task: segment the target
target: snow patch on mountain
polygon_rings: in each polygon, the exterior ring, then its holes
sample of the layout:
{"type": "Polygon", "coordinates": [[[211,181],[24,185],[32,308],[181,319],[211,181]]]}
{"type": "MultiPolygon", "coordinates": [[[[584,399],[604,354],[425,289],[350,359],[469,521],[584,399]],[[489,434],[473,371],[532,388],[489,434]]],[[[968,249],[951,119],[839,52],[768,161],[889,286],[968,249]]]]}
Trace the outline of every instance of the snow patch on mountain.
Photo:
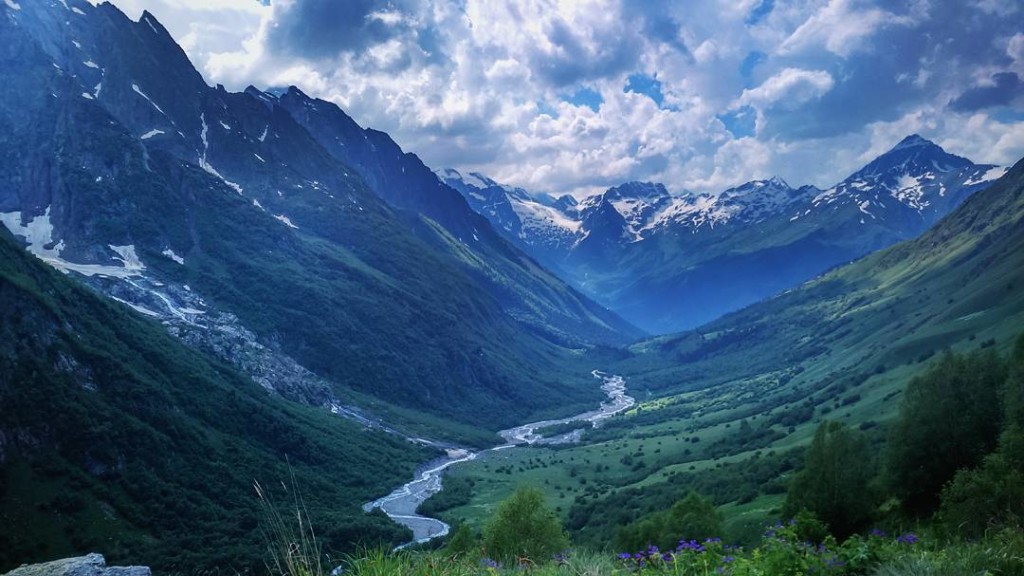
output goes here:
{"type": "Polygon", "coordinates": [[[122,262],[123,269],[126,271],[139,272],[145,270],[145,266],[137,256],[134,245],[125,245],[121,246],[109,245],[109,248],[118,254],[114,259],[122,262]]]}
{"type": "Polygon", "coordinates": [[[138,304],[128,301],[113,295],[107,295],[113,300],[123,304],[144,315],[155,318],[162,318],[161,314],[138,304]]]}
{"type": "Polygon", "coordinates": [[[157,111],[166,116],[166,113],[147,95],[141,90],[137,84],[133,83],[132,86],[133,91],[134,91],[140,95],[150,103],[157,111]]]}
{"type": "Polygon", "coordinates": [[[110,244],[109,248],[117,254],[112,260],[119,260],[123,265],[116,266],[93,264],[84,264],[69,262],[60,256],[65,247],[63,240],[56,243],[53,239],[54,228],[50,218],[50,207],[48,206],[42,215],[37,215],[25,223],[22,211],[0,213],[0,220],[13,235],[23,238],[28,244],[28,251],[44,262],[65,273],[74,272],[87,276],[97,275],[119,278],[126,278],[140,275],[146,268],[135,252],[134,245],[116,246],[110,244]]]}
{"type": "Polygon", "coordinates": [[[582,222],[571,215],[539,201],[524,190],[502,185],[491,179],[478,173],[463,174],[456,170],[449,168],[435,171],[441,181],[463,194],[474,210],[483,214],[508,233],[526,242],[548,243],[568,247],[577,241],[581,234],[582,222]]]}
{"type": "Polygon", "coordinates": [[[180,265],[184,265],[184,258],[178,255],[170,248],[165,248],[162,252],[162,254],[180,265]]]}
{"type": "Polygon", "coordinates": [[[897,180],[897,189],[893,191],[892,196],[902,203],[916,210],[921,211],[931,204],[925,198],[924,180],[928,180],[926,176],[915,177],[909,174],[901,174],[897,180]]]}
{"type": "Polygon", "coordinates": [[[969,185],[979,184],[995,180],[1003,176],[1009,168],[994,166],[983,173],[977,174],[967,181],[966,184],[969,185]]]}
{"type": "Polygon", "coordinates": [[[275,220],[276,219],[293,229],[298,229],[299,227],[292,222],[287,216],[281,215],[274,215],[275,220]]]}
{"type": "Polygon", "coordinates": [[[151,21],[148,15],[143,15],[142,19],[149,27],[153,32],[154,33],[159,35],[159,31],[157,29],[151,21]]]}
{"type": "Polygon", "coordinates": [[[470,173],[462,176],[463,180],[467,185],[478,188],[486,188],[495,185],[493,181],[489,182],[480,177],[479,173],[470,173]]]}
{"type": "Polygon", "coordinates": [[[203,146],[203,150],[199,157],[199,166],[205,171],[216,177],[228,186],[234,189],[239,195],[243,195],[243,188],[238,184],[228,180],[222,175],[208,162],[207,157],[209,148],[208,133],[208,126],[205,119],[205,113],[201,113],[200,119],[201,121],[201,131],[200,135],[203,146]]]}

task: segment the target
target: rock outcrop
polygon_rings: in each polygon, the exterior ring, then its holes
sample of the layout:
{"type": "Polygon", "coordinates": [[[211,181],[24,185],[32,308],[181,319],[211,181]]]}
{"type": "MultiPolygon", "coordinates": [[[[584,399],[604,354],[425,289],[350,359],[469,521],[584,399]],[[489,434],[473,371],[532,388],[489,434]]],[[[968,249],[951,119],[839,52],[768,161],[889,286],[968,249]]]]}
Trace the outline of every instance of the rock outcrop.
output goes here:
{"type": "Polygon", "coordinates": [[[149,567],[140,566],[118,567],[108,567],[102,554],[92,553],[85,556],[62,559],[40,564],[24,565],[9,572],[2,576],[151,576],[151,571],[149,567]]]}

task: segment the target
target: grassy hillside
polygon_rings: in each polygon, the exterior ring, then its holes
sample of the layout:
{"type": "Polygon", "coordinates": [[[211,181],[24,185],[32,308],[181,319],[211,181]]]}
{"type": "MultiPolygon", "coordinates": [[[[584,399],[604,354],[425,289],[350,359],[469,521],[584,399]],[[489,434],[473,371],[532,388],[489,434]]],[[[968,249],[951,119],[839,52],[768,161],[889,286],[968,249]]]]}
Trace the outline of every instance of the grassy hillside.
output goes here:
{"type": "Polygon", "coordinates": [[[252,482],[259,481],[278,497],[287,498],[280,487],[295,481],[329,549],[352,549],[356,542],[401,542],[405,532],[380,515],[365,516],[358,507],[385,486],[401,482],[431,453],[394,436],[367,431],[326,412],[294,405],[272,396],[246,378],[184,347],[160,326],[62,276],[23,251],[6,231],[0,231],[0,572],[20,564],[93,551],[105,553],[112,562],[150,564],[156,569],[231,567],[238,570],[261,566],[263,544],[258,524],[260,513],[252,482]]]}
{"type": "Polygon", "coordinates": [[[737,541],[756,541],[766,519],[779,516],[789,474],[800,465],[802,452],[820,421],[833,419],[864,432],[876,455],[884,449],[887,424],[896,416],[906,384],[946,348],[963,351],[991,348],[1006,352],[1024,324],[1024,161],[986,191],[978,194],[923,236],[835,270],[785,294],[730,315],[694,331],[637,343],[628,354],[601,366],[626,376],[630,392],[640,400],[636,408],[586,436],[584,445],[558,449],[532,448],[495,454],[452,471],[457,483],[471,484],[468,494],[442,507],[449,518],[479,525],[518,484],[539,486],[581,543],[607,547],[621,526],[670,505],[693,489],[711,498],[726,516],[726,532],[737,541]]]}

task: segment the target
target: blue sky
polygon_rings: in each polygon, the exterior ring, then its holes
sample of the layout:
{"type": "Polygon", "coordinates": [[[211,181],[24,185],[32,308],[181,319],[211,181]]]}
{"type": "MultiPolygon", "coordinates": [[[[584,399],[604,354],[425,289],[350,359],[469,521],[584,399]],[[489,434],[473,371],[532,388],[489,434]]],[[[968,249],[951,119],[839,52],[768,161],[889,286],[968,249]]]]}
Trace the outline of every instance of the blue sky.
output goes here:
{"type": "Polygon", "coordinates": [[[191,0],[113,0],[134,19],[146,7],[172,32],[209,82],[233,88],[297,85],[309,94],[337,102],[362,124],[389,132],[406,150],[419,154],[430,166],[480,171],[500,181],[554,194],[591,192],[629,180],[660,181],[673,191],[715,192],[747,180],[778,175],[793,184],[831,185],[911,133],[917,133],[975,161],[1008,164],[1024,156],[1024,5],[1018,0],[645,0],[458,0],[191,0]]]}

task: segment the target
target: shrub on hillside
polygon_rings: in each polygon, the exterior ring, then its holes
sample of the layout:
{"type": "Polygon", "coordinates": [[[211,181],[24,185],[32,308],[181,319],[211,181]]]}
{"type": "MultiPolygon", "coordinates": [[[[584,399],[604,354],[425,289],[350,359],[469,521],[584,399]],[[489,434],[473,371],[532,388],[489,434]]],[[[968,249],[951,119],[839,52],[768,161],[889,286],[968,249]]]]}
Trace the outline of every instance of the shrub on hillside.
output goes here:
{"type": "Polygon", "coordinates": [[[558,518],[545,504],[542,492],[536,488],[520,487],[507,499],[500,503],[495,513],[485,526],[483,534],[483,546],[487,554],[493,559],[508,563],[518,562],[524,560],[536,561],[545,560],[569,547],[569,539],[558,518]]]}

